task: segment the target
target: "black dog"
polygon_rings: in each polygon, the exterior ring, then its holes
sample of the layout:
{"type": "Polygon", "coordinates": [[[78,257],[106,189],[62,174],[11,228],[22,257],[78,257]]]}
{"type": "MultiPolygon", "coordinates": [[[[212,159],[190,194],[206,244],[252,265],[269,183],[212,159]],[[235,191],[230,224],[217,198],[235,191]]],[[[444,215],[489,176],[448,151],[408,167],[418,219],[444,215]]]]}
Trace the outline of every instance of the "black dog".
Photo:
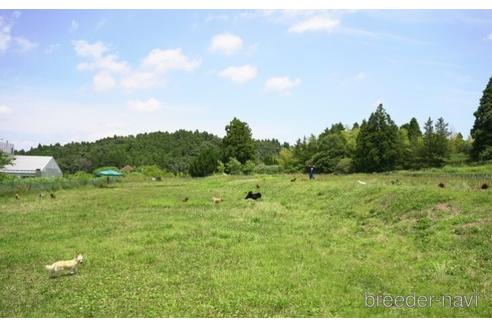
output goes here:
{"type": "Polygon", "coordinates": [[[256,200],[260,198],[261,198],[261,193],[257,192],[259,193],[254,193],[251,191],[249,191],[245,198],[246,199],[251,199],[256,200]]]}

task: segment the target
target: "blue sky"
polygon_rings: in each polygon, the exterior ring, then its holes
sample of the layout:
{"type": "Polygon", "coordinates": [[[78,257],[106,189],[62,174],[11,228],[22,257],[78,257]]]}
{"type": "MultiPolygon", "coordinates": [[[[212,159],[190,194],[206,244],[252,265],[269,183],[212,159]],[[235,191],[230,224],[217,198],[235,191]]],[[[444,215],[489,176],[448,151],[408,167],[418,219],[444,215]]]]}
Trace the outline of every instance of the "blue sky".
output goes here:
{"type": "Polygon", "coordinates": [[[320,132],[334,122],[350,124],[368,117],[380,101],[399,126],[415,115],[421,124],[430,116],[435,119],[443,115],[453,130],[468,135],[482,91],[492,74],[492,11],[426,10],[414,11],[369,10],[351,11],[154,10],[11,11],[0,10],[0,137],[14,143],[18,149],[46,143],[94,140],[105,136],[134,134],[159,130],[194,129],[205,130],[222,136],[226,124],[235,116],[250,123],[255,138],[272,138],[292,142],[302,136],[320,132]]]}

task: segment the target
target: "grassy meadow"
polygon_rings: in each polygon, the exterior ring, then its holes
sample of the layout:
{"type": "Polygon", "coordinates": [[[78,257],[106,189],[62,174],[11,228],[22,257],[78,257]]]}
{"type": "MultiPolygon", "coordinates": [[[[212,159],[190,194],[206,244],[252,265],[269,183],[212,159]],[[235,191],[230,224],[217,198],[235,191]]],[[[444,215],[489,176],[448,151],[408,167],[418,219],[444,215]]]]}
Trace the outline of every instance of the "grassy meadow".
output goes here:
{"type": "Polygon", "coordinates": [[[385,175],[318,176],[314,182],[301,175],[293,183],[290,176],[216,176],[200,179],[164,177],[162,181],[126,179],[107,188],[84,187],[57,191],[55,199],[39,199],[36,193],[24,193],[18,201],[11,195],[0,197],[0,317],[387,317],[492,317],[492,191],[479,189],[480,184],[488,181],[460,176],[410,175],[397,173],[385,175]],[[364,292],[383,295],[470,295],[478,292],[478,306],[461,308],[436,306],[421,308],[369,308],[364,306],[364,292]],[[43,266],[64,259],[72,259],[77,252],[84,254],[85,260],[76,275],[51,278],[43,266]],[[247,190],[256,191],[257,183],[263,196],[260,201],[243,200],[247,190]],[[224,203],[212,204],[211,196],[224,197],[224,203]],[[445,184],[444,189],[437,186],[441,182],[445,184]]]}

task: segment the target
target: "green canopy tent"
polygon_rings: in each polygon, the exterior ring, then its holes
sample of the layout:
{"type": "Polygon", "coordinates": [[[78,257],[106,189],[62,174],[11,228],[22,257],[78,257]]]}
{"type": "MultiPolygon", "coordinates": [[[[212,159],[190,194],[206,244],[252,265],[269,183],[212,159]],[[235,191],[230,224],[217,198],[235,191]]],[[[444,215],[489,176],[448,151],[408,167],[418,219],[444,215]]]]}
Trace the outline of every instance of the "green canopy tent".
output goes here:
{"type": "Polygon", "coordinates": [[[110,170],[105,170],[97,172],[96,175],[96,176],[101,177],[108,177],[123,176],[123,174],[114,170],[108,169],[110,170]]]}
{"type": "Polygon", "coordinates": [[[123,176],[123,174],[117,171],[110,169],[106,170],[104,170],[97,172],[96,171],[96,176],[101,177],[106,177],[107,179],[107,183],[109,186],[110,181],[110,177],[118,177],[123,176]]]}

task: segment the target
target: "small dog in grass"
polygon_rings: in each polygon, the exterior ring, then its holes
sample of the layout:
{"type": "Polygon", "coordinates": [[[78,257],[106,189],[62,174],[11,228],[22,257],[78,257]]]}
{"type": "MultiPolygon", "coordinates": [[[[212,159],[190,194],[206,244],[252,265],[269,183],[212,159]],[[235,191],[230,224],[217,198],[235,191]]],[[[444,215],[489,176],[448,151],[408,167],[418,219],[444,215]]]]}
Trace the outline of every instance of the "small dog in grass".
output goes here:
{"type": "Polygon", "coordinates": [[[51,265],[46,265],[44,268],[50,272],[50,276],[54,276],[59,273],[63,273],[69,271],[67,272],[74,275],[79,264],[83,263],[83,256],[79,253],[74,259],[70,260],[57,261],[51,265]]]}
{"type": "Polygon", "coordinates": [[[223,201],[223,198],[219,197],[212,197],[212,200],[214,204],[218,204],[223,201]]]}

